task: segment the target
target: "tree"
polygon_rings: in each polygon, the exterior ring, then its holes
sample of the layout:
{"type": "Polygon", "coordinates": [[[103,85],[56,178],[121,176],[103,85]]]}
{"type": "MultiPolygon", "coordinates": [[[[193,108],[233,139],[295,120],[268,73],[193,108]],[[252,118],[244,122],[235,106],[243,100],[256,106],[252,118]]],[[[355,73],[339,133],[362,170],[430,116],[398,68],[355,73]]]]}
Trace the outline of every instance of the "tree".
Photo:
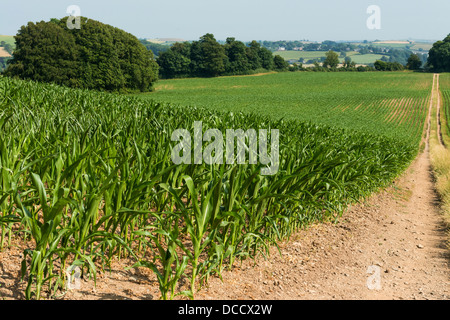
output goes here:
{"type": "Polygon", "coordinates": [[[339,62],[339,55],[335,52],[331,50],[325,54],[326,56],[326,57],[323,63],[323,66],[326,67],[336,68],[338,66],[339,62]]]}
{"type": "Polygon", "coordinates": [[[15,38],[16,42],[16,49],[9,66],[5,72],[5,75],[45,82],[53,82],[63,85],[77,87],[82,86],[79,80],[81,76],[81,70],[78,51],[75,39],[72,35],[55,23],[49,23],[42,21],[37,23],[29,22],[27,26],[22,26],[15,38]]]}
{"type": "Polygon", "coordinates": [[[417,70],[421,68],[422,64],[422,62],[420,58],[417,54],[411,54],[409,58],[408,59],[406,67],[410,70],[417,70]]]}
{"type": "Polygon", "coordinates": [[[192,72],[191,68],[192,62],[190,57],[191,55],[191,44],[188,42],[178,42],[173,44],[168,51],[160,52],[160,56],[157,58],[157,62],[160,68],[160,75],[164,78],[173,78],[186,77],[191,76],[192,72]]]}
{"type": "Polygon", "coordinates": [[[387,70],[388,62],[380,61],[382,60],[377,60],[374,64],[376,70],[381,71],[385,71],[387,70]]]}
{"type": "Polygon", "coordinates": [[[432,48],[430,49],[427,63],[430,68],[431,69],[436,72],[450,72],[450,34],[442,41],[438,41],[434,43],[432,48]]]}
{"type": "Polygon", "coordinates": [[[273,55],[271,51],[263,47],[262,46],[259,50],[259,54],[258,52],[261,62],[261,67],[267,70],[273,70],[274,66],[274,62],[273,55]]]}
{"type": "Polygon", "coordinates": [[[354,61],[352,61],[351,57],[347,56],[346,58],[345,56],[344,65],[343,63],[344,68],[355,68],[356,64],[354,61]]]}
{"type": "Polygon", "coordinates": [[[170,50],[161,53],[157,60],[160,70],[159,68],[160,75],[164,78],[173,78],[187,76],[190,74],[190,68],[191,60],[186,56],[175,50],[170,50]]]}
{"type": "Polygon", "coordinates": [[[81,29],[68,29],[66,24],[68,17],[59,20],[53,19],[49,22],[42,21],[37,23],[29,22],[27,26],[22,26],[15,38],[16,46],[11,63],[5,73],[8,76],[45,82],[51,82],[72,87],[110,91],[150,91],[154,82],[158,79],[158,66],[151,51],[147,50],[136,37],[119,29],[94,20],[81,17],[81,29]]]}
{"type": "Polygon", "coordinates": [[[226,43],[224,47],[226,56],[228,57],[226,67],[226,72],[232,74],[242,74],[248,72],[250,68],[250,64],[248,60],[247,53],[246,45],[242,42],[230,37],[231,38],[227,38],[226,43]]]}
{"type": "Polygon", "coordinates": [[[391,71],[399,71],[404,70],[404,66],[400,63],[398,62],[394,62],[392,63],[388,63],[389,69],[391,71]]]}
{"type": "Polygon", "coordinates": [[[284,71],[288,69],[289,65],[287,61],[279,55],[276,55],[274,58],[274,66],[275,70],[282,71],[284,71]]]}
{"type": "Polygon", "coordinates": [[[252,70],[256,70],[262,68],[262,60],[260,54],[261,47],[260,45],[257,41],[253,41],[248,45],[247,50],[247,56],[251,71],[252,70]]]}
{"type": "Polygon", "coordinates": [[[217,42],[213,34],[208,33],[202,36],[199,41],[192,42],[191,53],[191,66],[193,74],[199,76],[213,77],[217,76],[221,74],[225,71],[225,66],[227,62],[227,58],[224,47],[217,42]]]}
{"type": "Polygon", "coordinates": [[[374,64],[375,69],[378,71],[399,71],[404,70],[404,66],[398,62],[386,62],[379,60],[377,60],[374,64]]]}

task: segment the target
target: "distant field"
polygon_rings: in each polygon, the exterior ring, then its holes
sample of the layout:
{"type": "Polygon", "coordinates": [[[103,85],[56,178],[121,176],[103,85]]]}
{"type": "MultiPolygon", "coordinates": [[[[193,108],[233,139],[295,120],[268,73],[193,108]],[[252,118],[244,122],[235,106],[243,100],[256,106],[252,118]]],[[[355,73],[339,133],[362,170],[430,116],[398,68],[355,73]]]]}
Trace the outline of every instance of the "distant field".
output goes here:
{"type": "MultiPolygon", "coordinates": [[[[314,59],[318,59],[322,57],[325,57],[326,51],[278,51],[273,53],[275,55],[279,55],[285,59],[285,60],[289,60],[294,59],[298,60],[302,57],[305,61],[314,59]]],[[[347,53],[347,56],[351,57],[352,61],[354,61],[358,64],[368,64],[373,63],[377,60],[381,59],[384,55],[374,54],[368,54],[362,55],[356,52],[352,51],[347,53]]],[[[343,62],[345,58],[340,58],[340,61],[343,62]]]]}
{"type": "Polygon", "coordinates": [[[421,48],[425,51],[429,51],[431,48],[433,44],[432,43],[424,42],[415,42],[411,43],[407,42],[373,42],[371,43],[366,43],[368,44],[362,43],[355,43],[353,44],[360,45],[371,45],[377,47],[382,47],[401,48],[405,48],[408,46],[413,50],[418,50],[421,48]]]}
{"type": "Polygon", "coordinates": [[[287,51],[277,51],[272,54],[277,55],[279,55],[285,59],[285,60],[296,59],[304,58],[306,60],[313,59],[317,59],[325,56],[326,51],[297,51],[289,50],[287,51]]]}
{"type": "Polygon", "coordinates": [[[413,44],[415,45],[411,47],[412,50],[416,50],[423,49],[424,51],[428,51],[432,48],[433,44],[429,43],[415,43],[417,44],[413,44]]]}
{"type": "Polygon", "coordinates": [[[350,56],[352,60],[353,61],[358,64],[366,64],[373,63],[378,60],[380,60],[383,56],[384,55],[376,54],[364,54],[366,55],[356,54],[358,55],[354,55],[350,56]]]}
{"type": "Polygon", "coordinates": [[[370,43],[354,43],[357,45],[365,45],[369,46],[370,45],[376,47],[383,47],[400,48],[404,48],[407,46],[411,46],[414,44],[406,43],[395,43],[389,42],[391,43],[383,42],[374,42],[370,43]]]}
{"type": "Polygon", "coordinates": [[[0,35],[0,42],[3,41],[4,41],[9,44],[13,46],[15,46],[15,41],[14,36],[10,36],[0,35]]]}
{"type": "Polygon", "coordinates": [[[325,73],[301,72],[268,74],[256,77],[224,77],[209,79],[183,79],[158,81],[155,93],[137,95],[141,98],[190,106],[204,107],[213,110],[240,112],[252,112],[278,118],[297,119],[335,126],[355,129],[373,133],[380,133],[398,137],[420,138],[422,132],[428,96],[431,89],[431,74],[420,74],[408,72],[325,73]]]}
{"type": "Polygon", "coordinates": [[[187,41],[182,39],[176,38],[163,38],[161,39],[147,39],[148,42],[156,43],[157,44],[170,45],[177,42],[183,42],[187,41]]]}
{"type": "Polygon", "coordinates": [[[0,58],[8,57],[12,56],[2,47],[0,47],[0,58]]]}

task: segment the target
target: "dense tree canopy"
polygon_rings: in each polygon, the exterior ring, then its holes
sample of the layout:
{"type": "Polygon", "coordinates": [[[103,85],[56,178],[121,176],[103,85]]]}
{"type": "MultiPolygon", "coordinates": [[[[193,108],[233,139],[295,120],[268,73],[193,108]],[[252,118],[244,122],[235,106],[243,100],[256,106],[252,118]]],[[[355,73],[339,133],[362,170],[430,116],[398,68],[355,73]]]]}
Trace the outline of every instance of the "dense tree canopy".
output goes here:
{"type": "Polygon", "coordinates": [[[386,62],[379,60],[377,60],[374,64],[375,69],[378,71],[399,71],[404,70],[404,66],[401,64],[397,62],[386,62]]]}
{"type": "Polygon", "coordinates": [[[450,72],[450,34],[442,41],[437,41],[433,46],[429,52],[428,62],[428,66],[434,71],[439,72],[450,72]]]}
{"type": "Polygon", "coordinates": [[[158,76],[158,66],[151,51],[147,50],[136,37],[119,29],[94,20],[81,17],[81,29],[67,29],[67,17],[60,20],[53,19],[49,22],[42,21],[37,23],[29,22],[27,26],[22,26],[15,38],[16,46],[12,61],[5,73],[8,76],[30,79],[45,82],[51,82],[72,87],[112,91],[150,91],[158,76]]]}
{"type": "MultiPolygon", "coordinates": [[[[191,76],[212,77],[222,75],[237,75],[253,73],[259,70],[272,70],[276,69],[274,58],[271,51],[262,47],[259,42],[253,41],[247,44],[230,37],[226,41],[223,45],[218,42],[213,35],[208,33],[200,38],[199,41],[176,43],[165,52],[161,52],[157,60],[160,67],[160,75],[165,78],[171,78],[191,76]]],[[[287,69],[288,65],[283,59],[282,65],[282,69],[287,69]]]]}
{"type": "Polygon", "coordinates": [[[278,71],[282,71],[286,70],[289,66],[288,62],[283,58],[279,55],[276,55],[274,58],[274,69],[278,71]]]}
{"type": "Polygon", "coordinates": [[[225,53],[225,48],[217,42],[213,34],[207,33],[197,41],[193,42],[191,48],[191,61],[192,73],[197,76],[213,77],[225,73],[225,66],[227,63],[227,57],[225,53]]]}
{"type": "Polygon", "coordinates": [[[422,64],[422,62],[420,58],[417,54],[411,54],[409,58],[408,59],[406,67],[411,70],[417,70],[421,68],[422,64]]]}
{"type": "Polygon", "coordinates": [[[247,53],[247,49],[248,49],[244,43],[239,41],[236,41],[235,38],[227,38],[225,46],[225,52],[228,58],[226,68],[226,72],[232,74],[236,74],[243,73],[250,69],[250,64],[247,53]]]}

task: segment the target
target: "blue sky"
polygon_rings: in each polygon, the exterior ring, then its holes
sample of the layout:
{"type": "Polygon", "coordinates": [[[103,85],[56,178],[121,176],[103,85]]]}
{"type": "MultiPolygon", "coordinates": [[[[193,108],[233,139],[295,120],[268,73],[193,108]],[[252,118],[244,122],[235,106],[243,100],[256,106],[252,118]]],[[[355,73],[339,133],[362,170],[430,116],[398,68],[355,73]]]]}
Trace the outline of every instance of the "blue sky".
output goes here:
{"type": "Polygon", "coordinates": [[[230,0],[226,1],[210,0],[120,0],[69,0],[1,0],[0,11],[0,35],[14,35],[20,27],[29,21],[33,22],[66,16],[66,10],[69,5],[79,5],[82,15],[118,27],[140,38],[181,38],[187,40],[196,40],[205,33],[213,33],[217,39],[223,40],[232,36],[242,41],[259,40],[300,40],[305,39],[318,41],[327,40],[374,40],[427,39],[432,40],[443,39],[450,31],[450,0],[328,0],[317,1],[291,0],[230,0]],[[366,11],[369,5],[378,5],[381,10],[381,30],[368,30],[366,23],[369,16],[366,11]]]}

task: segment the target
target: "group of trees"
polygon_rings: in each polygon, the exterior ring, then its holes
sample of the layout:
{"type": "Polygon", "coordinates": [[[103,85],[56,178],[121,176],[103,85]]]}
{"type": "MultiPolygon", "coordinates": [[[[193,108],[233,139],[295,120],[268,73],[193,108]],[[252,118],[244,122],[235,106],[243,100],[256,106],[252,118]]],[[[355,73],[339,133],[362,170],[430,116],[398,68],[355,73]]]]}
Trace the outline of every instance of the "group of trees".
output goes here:
{"type": "Polygon", "coordinates": [[[450,72],[450,34],[441,41],[437,41],[433,46],[429,52],[428,67],[432,70],[436,72],[450,72]]]}
{"type": "Polygon", "coordinates": [[[286,70],[289,65],[282,57],[278,56],[274,57],[271,51],[265,48],[261,47],[260,43],[253,41],[247,45],[231,37],[227,39],[225,44],[221,44],[215,39],[213,34],[208,33],[201,37],[199,41],[176,43],[171,46],[169,50],[161,53],[157,60],[160,70],[161,77],[165,78],[188,77],[192,76],[211,77],[222,75],[231,75],[248,74],[262,69],[269,70],[286,70]]]}
{"type": "Polygon", "coordinates": [[[143,46],[136,37],[119,29],[94,20],[81,17],[81,29],[68,29],[67,17],[60,20],[54,19],[48,22],[43,21],[36,23],[29,22],[27,26],[22,26],[15,38],[16,46],[12,60],[5,72],[7,76],[16,77],[44,82],[51,82],[71,87],[123,92],[134,91],[149,91],[158,77],[158,67],[152,53],[143,46]]]}
{"type": "Polygon", "coordinates": [[[403,65],[397,62],[384,62],[386,61],[377,60],[374,64],[375,69],[378,71],[400,71],[405,69],[403,65]]]}
{"type": "Polygon", "coordinates": [[[399,71],[407,69],[410,70],[417,70],[421,69],[422,65],[423,65],[421,57],[417,54],[411,54],[407,59],[406,64],[404,65],[398,62],[390,62],[379,60],[377,60],[374,64],[375,69],[379,71],[399,71]]]}

